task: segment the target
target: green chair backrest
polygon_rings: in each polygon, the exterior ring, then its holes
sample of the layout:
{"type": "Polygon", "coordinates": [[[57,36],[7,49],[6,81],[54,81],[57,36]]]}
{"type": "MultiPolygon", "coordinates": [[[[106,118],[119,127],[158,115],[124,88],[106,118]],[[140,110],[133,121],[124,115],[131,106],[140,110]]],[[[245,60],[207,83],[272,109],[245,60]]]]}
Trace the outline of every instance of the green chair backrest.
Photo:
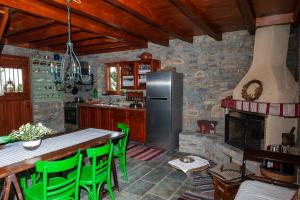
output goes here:
{"type": "Polygon", "coordinates": [[[87,149],[87,155],[92,161],[92,182],[95,183],[96,183],[96,176],[106,171],[110,177],[111,167],[111,163],[113,152],[113,145],[110,139],[109,143],[103,146],[92,148],[87,149]]]}
{"type": "Polygon", "coordinates": [[[125,153],[127,145],[129,136],[129,129],[128,125],[122,123],[118,123],[117,128],[120,130],[122,130],[120,131],[126,135],[121,139],[120,140],[117,145],[119,147],[120,151],[124,151],[125,153]]]}
{"type": "Polygon", "coordinates": [[[46,200],[49,198],[62,199],[68,199],[73,196],[75,196],[75,199],[79,199],[79,192],[78,194],[79,188],[80,176],[82,160],[82,154],[81,156],[79,149],[77,153],[77,154],[71,157],[64,160],[54,161],[38,161],[36,164],[36,170],[37,172],[42,174],[43,188],[43,199],[46,200]],[[71,178],[65,179],[67,180],[59,183],[60,184],[49,185],[49,181],[48,180],[49,174],[53,173],[57,173],[66,171],[70,170],[73,169],[77,171],[77,175],[71,178]]]}

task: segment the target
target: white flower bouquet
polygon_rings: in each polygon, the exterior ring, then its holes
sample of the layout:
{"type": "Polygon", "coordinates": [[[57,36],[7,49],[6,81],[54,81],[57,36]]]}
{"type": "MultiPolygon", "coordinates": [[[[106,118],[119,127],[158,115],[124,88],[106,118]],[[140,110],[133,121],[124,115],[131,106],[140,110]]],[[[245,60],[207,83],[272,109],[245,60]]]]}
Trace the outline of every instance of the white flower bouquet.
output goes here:
{"type": "Polygon", "coordinates": [[[41,123],[39,123],[35,125],[28,123],[27,124],[20,126],[19,130],[14,130],[10,135],[11,138],[22,141],[31,141],[38,140],[45,136],[45,135],[50,134],[53,130],[46,127],[41,123]]]}

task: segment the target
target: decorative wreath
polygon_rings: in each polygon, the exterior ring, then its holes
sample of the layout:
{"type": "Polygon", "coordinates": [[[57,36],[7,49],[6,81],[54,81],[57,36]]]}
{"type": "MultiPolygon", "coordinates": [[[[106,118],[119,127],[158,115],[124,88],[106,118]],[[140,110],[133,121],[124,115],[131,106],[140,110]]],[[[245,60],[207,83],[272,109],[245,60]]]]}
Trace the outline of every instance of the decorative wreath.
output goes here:
{"type": "Polygon", "coordinates": [[[241,93],[242,97],[243,98],[247,101],[253,101],[259,99],[260,95],[261,96],[263,89],[262,82],[258,80],[252,80],[248,82],[248,83],[244,85],[241,93]],[[255,94],[248,94],[248,88],[253,84],[258,84],[258,87],[255,88],[254,93],[255,94]]]}

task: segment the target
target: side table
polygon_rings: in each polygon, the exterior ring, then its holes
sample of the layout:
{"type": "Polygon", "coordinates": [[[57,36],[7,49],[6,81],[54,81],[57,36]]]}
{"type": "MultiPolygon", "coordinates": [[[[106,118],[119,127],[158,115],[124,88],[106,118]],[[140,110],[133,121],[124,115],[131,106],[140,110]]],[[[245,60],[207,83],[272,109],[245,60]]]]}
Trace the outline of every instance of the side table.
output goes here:
{"type": "Polygon", "coordinates": [[[221,198],[224,200],[233,200],[238,190],[241,183],[242,182],[225,182],[219,178],[213,175],[213,182],[215,191],[214,192],[214,200],[218,200],[221,198]]]}

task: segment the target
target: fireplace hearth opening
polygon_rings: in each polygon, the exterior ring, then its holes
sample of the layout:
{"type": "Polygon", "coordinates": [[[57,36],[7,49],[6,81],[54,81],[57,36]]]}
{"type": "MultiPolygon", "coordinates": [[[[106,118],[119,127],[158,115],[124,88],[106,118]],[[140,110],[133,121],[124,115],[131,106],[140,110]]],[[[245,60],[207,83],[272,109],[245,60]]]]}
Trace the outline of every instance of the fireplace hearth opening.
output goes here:
{"type": "Polygon", "coordinates": [[[255,149],[259,150],[264,148],[264,137],[265,121],[265,117],[263,116],[247,113],[231,111],[225,115],[225,143],[229,144],[235,147],[243,150],[246,148],[255,149]]]}

